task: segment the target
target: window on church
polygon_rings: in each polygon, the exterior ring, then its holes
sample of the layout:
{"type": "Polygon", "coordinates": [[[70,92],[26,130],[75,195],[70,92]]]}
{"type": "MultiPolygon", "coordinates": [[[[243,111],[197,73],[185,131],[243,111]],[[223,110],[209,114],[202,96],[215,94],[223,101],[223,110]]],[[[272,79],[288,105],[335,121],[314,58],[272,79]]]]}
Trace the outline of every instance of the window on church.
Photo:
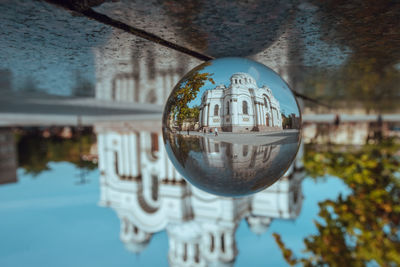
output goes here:
{"type": "Polygon", "coordinates": [[[268,103],[265,97],[264,100],[264,104],[267,109],[268,107],[268,103]]]}
{"type": "Polygon", "coordinates": [[[229,102],[226,103],[227,107],[227,115],[231,114],[230,113],[229,106],[229,102]]]}
{"type": "Polygon", "coordinates": [[[215,105],[214,108],[214,116],[218,116],[219,110],[219,105],[215,105]]]}
{"type": "Polygon", "coordinates": [[[244,78],[245,82],[246,84],[247,82],[247,78],[244,78]]]}
{"type": "Polygon", "coordinates": [[[235,84],[237,84],[237,79],[235,79],[235,84]]]}
{"type": "Polygon", "coordinates": [[[239,79],[239,83],[241,84],[241,79],[239,79]]]}
{"type": "Polygon", "coordinates": [[[225,250],[225,240],[224,233],[222,233],[221,236],[221,242],[220,240],[221,244],[221,249],[224,254],[225,250]]]}
{"type": "Polygon", "coordinates": [[[246,115],[248,115],[248,105],[246,101],[243,101],[242,106],[242,113],[246,115]]]}
{"type": "Polygon", "coordinates": [[[215,245],[214,244],[215,240],[214,242],[214,238],[213,234],[210,234],[211,243],[210,241],[211,245],[210,243],[210,251],[213,252],[214,251],[214,247],[215,245]]]}

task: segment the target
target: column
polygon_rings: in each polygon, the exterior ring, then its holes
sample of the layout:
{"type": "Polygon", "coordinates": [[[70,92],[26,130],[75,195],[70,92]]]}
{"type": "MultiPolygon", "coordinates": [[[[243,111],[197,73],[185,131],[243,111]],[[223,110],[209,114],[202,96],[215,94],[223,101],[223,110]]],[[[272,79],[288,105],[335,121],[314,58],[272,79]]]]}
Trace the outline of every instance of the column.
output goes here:
{"type": "Polygon", "coordinates": [[[210,107],[209,102],[206,107],[206,126],[209,126],[209,105],[210,107]]]}
{"type": "Polygon", "coordinates": [[[202,119],[203,115],[202,117],[203,113],[203,108],[200,108],[199,117],[199,125],[200,127],[203,126],[203,117],[202,119]]]}
{"type": "Polygon", "coordinates": [[[131,170],[130,172],[131,165],[130,154],[130,146],[129,137],[127,133],[126,133],[122,135],[123,139],[123,148],[125,151],[123,155],[124,173],[125,176],[130,176],[131,170]]]}
{"type": "Polygon", "coordinates": [[[261,120],[263,125],[266,125],[265,116],[266,118],[265,113],[265,106],[262,104],[260,104],[261,110],[261,120]]]}
{"type": "Polygon", "coordinates": [[[221,241],[222,233],[221,233],[218,231],[216,231],[214,237],[215,250],[214,253],[219,253],[217,254],[221,253],[222,255],[222,246],[221,241]]]}
{"type": "Polygon", "coordinates": [[[183,261],[184,249],[184,244],[181,242],[177,243],[179,242],[177,242],[176,256],[179,260],[181,262],[183,261]]]}
{"type": "Polygon", "coordinates": [[[262,125],[266,125],[265,122],[265,118],[264,105],[260,103],[260,109],[261,123],[262,125]]]}
{"type": "Polygon", "coordinates": [[[121,167],[119,167],[120,173],[123,176],[127,176],[129,172],[129,166],[128,168],[129,162],[127,162],[128,156],[127,139],[127,135],[125,134],[120,134],[120,143],[121,151],[120,155],[119,160],[121,163],[121,167]]]}
{"type": "Polygon", "coordinates": [[[126,95],[127,87],[126,89],[127,85],[125,77],[124,79],[123,77],[120,81],[120,101],[125,102],[126,100],[126,95]]]}
{"type": "Polygon", "coordinates": [[[228,258],[231,259],[233,258],[235,254],[234,243],[233,234],[229,233],[231,232],[226,232],[225,237],[225,253],[228,258]]]}
{"type": "Polygon", "coordinates": [[[253,122],[256,127],[258,123],[258,119],[256,111],[256,105],[253,100],[252,104],[253,110],[252,115],[253,113],[253,118],[254,122],[253,122]]]}
{"type": "Polygon", "coordinates": [[[191,243],[188,242],[187,245],[187,261],[188,263],[192,263],[192,264],[196,261],[194,260],[195,258],[195,245],[191,243]]]}
{"type": "Polygon", "coordinates": [[[238,104],[237,99],[233,99],[232,104],[232,125],[238,125],[238,104]]]}
{"type": "Polygon", "coordinates": [[[104,134],[103,136],[104,144],[103,149],[104,147],[104,169],[108,177],[108,175],[116,174],[116,170],[114,168],[114,149],[111,144],[111,138],[109,138],[110,134],[104,134]]]}

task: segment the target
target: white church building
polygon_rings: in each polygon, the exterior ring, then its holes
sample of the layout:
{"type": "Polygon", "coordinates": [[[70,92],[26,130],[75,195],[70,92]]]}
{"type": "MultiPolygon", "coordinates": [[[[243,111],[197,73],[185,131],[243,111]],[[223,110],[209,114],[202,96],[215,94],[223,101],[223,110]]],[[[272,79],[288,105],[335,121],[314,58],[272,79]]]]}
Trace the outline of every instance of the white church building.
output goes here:
{"type": "MultiPolygon", "coordinates": [[[[229,198],[212,195],[202,191],[185,182],[169,160],[162,141],[160,121],[142,121],[138,122],[126,122],[98,123],[95,127],[98,140],[100,179],[100,205],[112,208],[120,219],[120,238],[127,250],[140,254],[149,244],[154,233],[166,230],[169,244],[168,259],[171,266],[233,266],[238,252],[235,233],[242,219],[245,219],[251,231],[258,235],[265,233],[273,219],[287,219],[292,220],[298,216],[301,209],[303,197],[301,189],[301,182],[304,176],[301,160],[297,160],[282,178],[270,187],[252,196],[240,198],[229,198]]],[[[265,151],[256,151],[255,164],[275,155],[278,149],[272,147],[265,151]]],[[[210,144],[212,150],[207,150],[211,160],[216,148],[215,144],[210,144]]],[[[241,148],[237,153],[246,154],[246,148],[241,148]]],[[[299,159],[302,154],[302,148],[298,154],[299,159]]],[[[245,155],[242,161],[249,161],[245,155]]],[[[248,154],[254,154],[249,148],[248,154]]]]}
{"type": "Polygon", "coordinates": [[[238,72],[232,75],[230,79],[230,84],[227,88],[225,85],[220,85],[215,88],[204,92],[201,101],[199,120],[201,129],[217,128],[221,131],[234,132],[282,130],[282,119],[280,105],[276,98],[274,97],[270,88],[266,86],[258,87],[254,78],[250,74],[238,72]]]}

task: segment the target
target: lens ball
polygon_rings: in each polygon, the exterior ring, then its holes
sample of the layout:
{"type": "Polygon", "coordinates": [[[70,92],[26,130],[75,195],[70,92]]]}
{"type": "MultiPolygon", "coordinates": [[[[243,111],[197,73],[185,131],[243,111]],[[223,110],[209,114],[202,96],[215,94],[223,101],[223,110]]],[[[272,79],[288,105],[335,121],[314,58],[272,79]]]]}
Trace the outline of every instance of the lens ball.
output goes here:
{"type": "Polygon", "coordinates": [[[206,62],[196,67],[184,76],[175,87],[168,98],[163,115],[163,136],[168,155],[173,164],[183,177],[193,185],[209,193],[222,196],[236,197],[255,193],[271,185],[283,176],[293,161],[298,150],[301,136],[301,116],[299,107],[291,90],[279,75],[263,64],[244,58],[221,58],[206,62]]]}

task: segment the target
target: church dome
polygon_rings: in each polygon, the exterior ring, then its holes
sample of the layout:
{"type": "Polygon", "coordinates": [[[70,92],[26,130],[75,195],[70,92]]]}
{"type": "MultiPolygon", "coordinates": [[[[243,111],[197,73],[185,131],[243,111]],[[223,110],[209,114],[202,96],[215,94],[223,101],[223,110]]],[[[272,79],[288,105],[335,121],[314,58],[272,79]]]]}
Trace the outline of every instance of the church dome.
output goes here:
{"type": "Polygon", "coordinates": [[[256,85],[256,81],[255,80],[252,76],[247,73],[239,72],[237,72],[232,75],[230,79],[231,80],[231,84],[240,84],[245,85],[247,84],[256,85]]]}
{"type": "Polygon", "coordinates": [[[125,248],[129,251],[133,253],[138,254],[144,251],[147,247],[149,243],[149,240],[148,240],[144,242],[136,242],[132,240],[129,242],[125,243],[125,248]]]}
{"type": "Polygon", "coordinates": [[[259,235],[261,235],[267,231],[272,221],[272,219],[268,217],[251,215],[251,216],[246,218],[246,220],[251,231],[256,234],[259,235]]]}

